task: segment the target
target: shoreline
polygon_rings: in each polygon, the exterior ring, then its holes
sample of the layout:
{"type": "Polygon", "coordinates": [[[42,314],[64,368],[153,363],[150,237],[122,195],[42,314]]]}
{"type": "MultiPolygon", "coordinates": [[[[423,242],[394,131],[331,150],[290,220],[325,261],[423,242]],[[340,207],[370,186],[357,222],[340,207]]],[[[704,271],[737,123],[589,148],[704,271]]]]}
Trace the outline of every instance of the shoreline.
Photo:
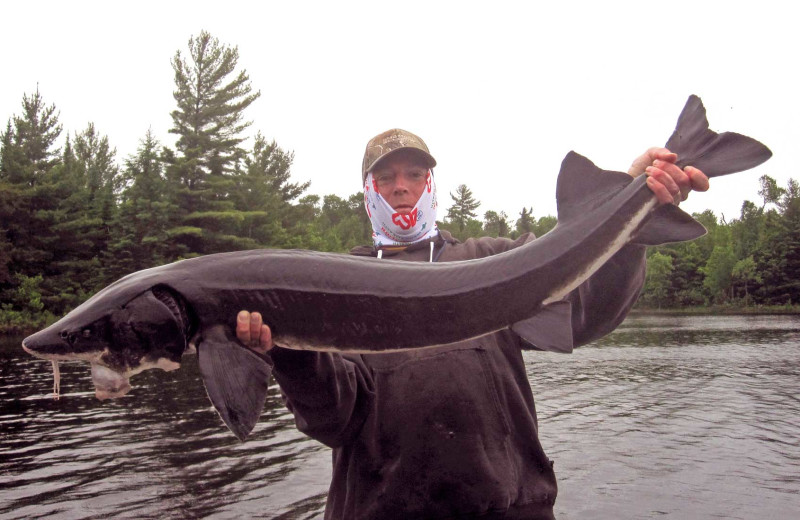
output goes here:
{"type": "Polygon", "coordinates": [[[677,316],[682,315],[688,316],[695,315],[800,315],[800,305],[763,306],[757,305],[745,307],[735,306],[716,305],[714,306],[703,306],[676,308],[654,308],[634,307],[629,313],[629,315],[673,315],[677,316]]]}

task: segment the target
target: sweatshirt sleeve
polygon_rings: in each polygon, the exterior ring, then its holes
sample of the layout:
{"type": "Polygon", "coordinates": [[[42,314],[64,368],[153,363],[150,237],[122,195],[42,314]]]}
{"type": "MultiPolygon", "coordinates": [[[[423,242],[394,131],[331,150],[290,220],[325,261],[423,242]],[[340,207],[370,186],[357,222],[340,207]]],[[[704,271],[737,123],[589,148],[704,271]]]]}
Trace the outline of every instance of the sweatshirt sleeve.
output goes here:
{"type": "Polygon", "coordinates": [[[619,251],[594,274],[570,294],[567,298],[572,303],[572,321],[574,346],[580,346],[600,338],[614,330],[624,319],[636,301],[643,286],[646,272],[645,247],[638,245],[628,245],[619,251]]]}
{"type": "MultiPolygon", "coordinates": [[[[598,339],[611,332],[621,323],[637,300],[644,283],[646,271],[646,246],[629,244],[619,251],[602,267],[581,285],[568,295],[567,299],[571,304],[573,343],[576,347],[598,339]]],[[[492,238],[471,239],[464,244],[472,255],[478,258],[495,254],[518,247],[537,238],[531,233],[526,233],[514,241],[508,239],[492,238]]]]}
{"type": "Polygon", "coordinates": [[[359,356],[348,356],[332,353],[288,350],[277,346],[270,353],[274,366],[273,374],[280,387],[287,408],[293,413],[298,430],[331,447],[337,447],[346,442],[359,430],[365,419],[374,394],[373,381],[369,369],[359,356]]]}

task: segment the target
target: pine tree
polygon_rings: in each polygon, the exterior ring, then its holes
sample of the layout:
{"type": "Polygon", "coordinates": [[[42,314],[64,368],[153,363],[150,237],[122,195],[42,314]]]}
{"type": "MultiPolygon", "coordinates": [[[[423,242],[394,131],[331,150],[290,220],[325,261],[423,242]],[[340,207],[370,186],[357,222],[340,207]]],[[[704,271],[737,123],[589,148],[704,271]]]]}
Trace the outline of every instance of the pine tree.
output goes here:
{"type": "Polygon", "coordinates": [[[54,105],[46,106],[38,89],[32,96],[23,95],[22,116],[12,116],[0,138],[0,229],[4,236],[0,241],[8,248],[2,258],[4,275],[0,285],[0,296],[5,301],[14,301],[24,283],[26,291],[41,294],[45,306],[56,312],[64,310],[59,304],[61,292],[59,273],[53,263],[58,236],[55,226],[59,223],[60,205],[68,193],[58,181],[58,171],[61,166],[59,150],[54,146],[62,128],[58,121],[58,114],[54,105]]]}
{"type": "Polygon", "coordinates": [[[785,193],[784,189],[779,187],[776,180],[766,175],[759,178],[759,182],[761,187],[757,193],[763,198],[763,203],[761,207],[762,211],[768,204],[773,204],[777,205],[785,193]]]}
{"type": "Polygon", "coordinates": [[[72,306],[111,281],[103,276],[102,260],[112,239],[111,228],[117,212],[116,195],[120,186],[119,168],[116,163],[116,151],[110,146],[108,137],[100,134],[93,123],[88,123],[86,129],[74,135],[74,139],[68,142],[69,150],[65,150],[57,181],[69,195],[64,198],[59,206],[59,222],[54,228],[60,238],[54,246],[56,252],[53,263],[62,275],[68,288],[63,291],[65,297],[72,295],[68,300],[72,306]]]}
{"type": "Polygon", "coordinates": [[[231,79],[238,64],[238,50],[222,44],[204,30],[199,36],[190,38],[188,62],[178,50],[172,61],[176,86],[174,93],[177,109],[172,112],[173,126],[170,132],[179,135],[176,145],[178,155],[167,154],[164,158],[172,162],[167,172],[177,187],[175,201],[182,211],[182,223],[172,230],[173,237],[186,245],[195,253],[209,253],[252,246],[253,240],[241,240],[234,235],[243,215],[235,215],[235,205],[230,200],[231,193],[235,188],[235,180],[231,174],[245,153],[240,146],[244,139],[241,134],[251,123],[244,120],[243,111],[260,96],[260,92],[253,92],[247,73],[243,69],[231,79]]]}
{"type": "Polygon", "coordinates": [[[255,138],[252,150],[244,159],[242,169],[236,173],[236,189],[233,194],[233,199],[238,209],[242,211],[242,219],[239,234],[252,239],[262,245],[273,247],[286,247],[288,238],[288,234],[297,221],[293,216],[292,202],[306,191],[311,182],[290,183],[290,170],[294,157],[292,153],[283,151],[274,140],[269,143],[259,132],[255,138]]]}
{"type": "Polygon", "coordinates": [[[59,123],[55,105],[45,106],[38,88],[32,96],[23,95],[23,115],[12,117],[14,126],[9,120],[6,132],[2,135],[3,151],[0,167],[0,179],[7,179],[11,184],[33,186],[42,181],[44,176],[59,162],[59,150],[53,147],[63,128],[59,123]]]}
{"type": "Polygon", "coordinates": [[[168,234],[176,208],[169,200],[167,183],[164,174],[164,166],[159,154],[160,144],[149,130],[141,141],[136,154],[127,158],[120,180],[124,186],[120,194],[118,215],[113,224],[113,239],[109,245],[108,252],[103,258],[104,279],[110,280],[131,272],[163,264],[178,258],[187,252],[171,241],[168,234]]]}
{"type": "Polygon", "coordinates": [[[467,228],[470,220],[474,219],[477,215],[474,211],[480,206],[480,202],[475,199],[470,189],[466,185],[462,184],[457,187],[455,194],[449,193],[454,204],[448,209],[446,219],[449,223],[455,225],[459,233],[463,233],[467,228]]]}
{"type": "Polygon", "coordinates": [[[170,132],[180,135],[176,147],[192,165],[189,175],[185,180],[190,187],[202,182],[205,173],[218,175],[232,171],[232,164],[239,158],[242,151],[238,146],[244,139],[239,135],[252,123],[243,121],[243,111],[260,96],[260,92],[252,92],[248,75],[244,70],[239,72],[233,80],[228,81],[228,77],[235,72],[239,58],[238,49],[221,44],[205,30],[196,38],[192,36],[188,42],[190,63],[177,51],[172,61],[177,90],[173,94],[179,108],[171,113],[174,125],[170,132]]]}
{"type": "Polygon", "coordinates": [[[520,216],[517,220],[515,224],[515,229],[517,236],[521,235],[525,233],[532,232],[535,225],[535,219],[532,213],[532,207],[529,209],[523,207],[520,213],[520,216]]]}

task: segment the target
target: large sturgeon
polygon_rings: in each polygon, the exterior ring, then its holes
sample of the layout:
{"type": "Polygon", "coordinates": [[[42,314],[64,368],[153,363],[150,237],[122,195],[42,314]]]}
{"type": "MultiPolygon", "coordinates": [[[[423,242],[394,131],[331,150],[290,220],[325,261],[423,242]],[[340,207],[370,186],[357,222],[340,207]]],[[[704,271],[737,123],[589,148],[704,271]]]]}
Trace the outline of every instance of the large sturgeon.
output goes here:
{"type": "MultiPolygon", "coordinates": [[[[635,179],[623,173],[604,171],[572,151],[563,161],[557,184],[558,225],[543,237],[506,253],[479,260],[423,264],[296,250],[256,250],[208,255],[133,273],[106,287],[56,323],[22,341],[24,349],[35,356],[53,361],[56,373],[58,360],[89,360],[98,399],[123,396],[130,389],[129,376],[149,368],[175,369],[185,353],[197,350],[202,377],[212,403],[231,430],[243,440],[255,425],[263,408],[271,368],[268,360],[243,347],[233,336],[233,318],[239,309],[260,310],[272,327],[276,344],[290,349],[371,353],[434,347],[485,335],[509,327],[540,349],[571,351],[569,319],[563,321],[567,334],[553,340],[536,322],[547,313],[561,314],[562,300],[624,246],[632,242],[649,245],[694,239],[706,233],[704,227],[674,205],[658,206],[642,175],[635,179]]],[[[749,169],[767,160],[772,152],[756,140],[737,134],[711,132],[701,99],[691,95],[666,146],[679,156],[678,166],[693,165],[713,177],[749,169]]]]}

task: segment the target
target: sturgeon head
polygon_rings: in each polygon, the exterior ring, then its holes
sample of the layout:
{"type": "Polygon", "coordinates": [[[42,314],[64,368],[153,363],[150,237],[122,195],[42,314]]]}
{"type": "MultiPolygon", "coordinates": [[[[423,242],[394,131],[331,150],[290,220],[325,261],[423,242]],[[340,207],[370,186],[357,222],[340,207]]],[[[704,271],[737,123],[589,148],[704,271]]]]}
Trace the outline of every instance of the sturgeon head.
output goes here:
{"type": "Polygon", "coordinates": [[[117,283],[105,289],[57,322],[23,340],[23,349],[33,355],[53,362],[58,386],[57,362],[71,360],[81,360],[90,362],[96,397],[100,400],[124,396],[131,388],[129,380],[132,375],[151,368],[160,368],[167,371],[179,368],[181,357],[187,348],[192,326],[189,314],[180,296],[163,286],[155,286],[133,295],[117,283]]]}
{"type": "Polygon", "coordinates": [[[179,292],[161,282],[170,265],[131,274],[107,287],[52,325],[22,340],[24,350],[39,358],[52,361],[54,365],[55,389],[58,394],[58,361],[82,360],[90,362],[96,397],[100,400],[124,396],[131,389],[130,377],[147,369],[158,368],[168,371],[179,368],[183,353],[195,353],[194,343],[203,345],[198,348],[200,372],[210,400],[225,423],[240,440],[244,440],[257,422],[265,402],[271,367],[264,359],[238,343],[229,327],[219,325],[200,327],[190,305],[179,292]]]}

